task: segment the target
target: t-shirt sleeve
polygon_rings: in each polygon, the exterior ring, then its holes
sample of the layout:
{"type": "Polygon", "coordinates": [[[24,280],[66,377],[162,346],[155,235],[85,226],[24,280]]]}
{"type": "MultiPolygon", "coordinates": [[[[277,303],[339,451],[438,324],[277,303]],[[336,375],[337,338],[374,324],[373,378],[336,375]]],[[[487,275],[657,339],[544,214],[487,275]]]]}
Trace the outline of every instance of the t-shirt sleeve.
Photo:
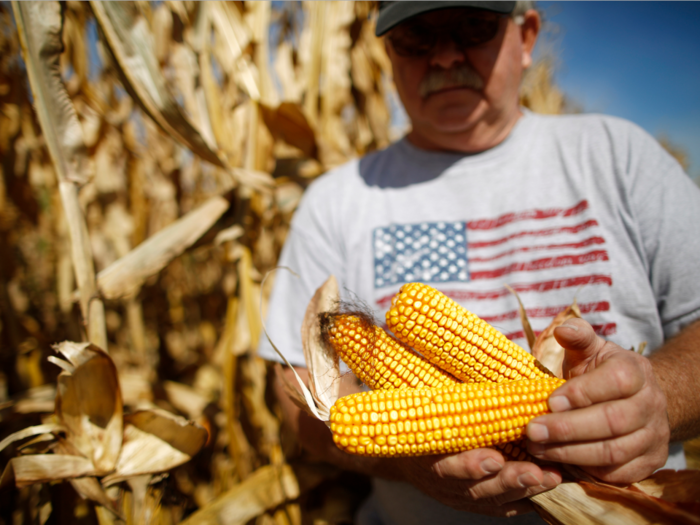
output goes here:
{"type": "Polygon", "coordinates": [[[657,302],[657,306],[666,339],[677,334],[680,330],[700,317],[700,236],[698,230],[700,226],[700,189],[685,173],[677,161],[662,148],[660,144],[642,130],[635,127],[630,135],[630,152],[629,171],[631,185],[630,190],[632,204],[638,223],[648,266],[649,277],[657,302]]]}
{"type": "MultiPolygon", "coordinates": [[[[266,327],[270,338],[275,345],[293,365],[305,366],[301,341],[301,326],[307,305],[316,290],[333,273],[339,280],[343,271],[341,236],[334,232],[334,224],[329,214],[328,202],[324,190],[325,184],[309,187],[292,221],[291,227],[282,251],[276,272],[266,319],[266,327]]],[[[277,361],[281,360],[264,334],[261,338],[258,353],[263,358],[277,361]]]]}

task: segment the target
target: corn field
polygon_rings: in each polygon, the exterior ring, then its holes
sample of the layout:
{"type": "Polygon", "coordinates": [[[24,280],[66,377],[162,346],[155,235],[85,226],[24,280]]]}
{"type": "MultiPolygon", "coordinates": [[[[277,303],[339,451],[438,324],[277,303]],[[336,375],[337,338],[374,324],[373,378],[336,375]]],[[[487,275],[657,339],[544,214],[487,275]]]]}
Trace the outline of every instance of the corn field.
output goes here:
{"type": "MultiPolygon", "coordinates": [[[[374,36],[374,2],[76,2],[0,3],[0,439],[32,427],[21,439],[1,442],[0,523],[198,523],[254,524],[351,523],[353,511],[369,489],[368,480],[310,461],[281,429],[279,411],[267,386],[273,369],[255,355],[276,263],[292,215],[307,185],[328,169],[389,144],[404,132],[396,124],[396,96],[383,43],[374,36]],[[76,424],[70,419],[87,404],[105,420],[76,424]],[[37,458],[31,468],[9,467],[17,455],[37,458]],[[83,446],[95,453],[89,464],[76,464],[83,446]],[[132,451],[139,442],[153,455],[145,459],[132,451]]],[[[535,111],[558,114],[567,108],[567,99],[551,82],[551,63],[545,59],[534,67],[523,84],[522,102],[535,111]]]]}

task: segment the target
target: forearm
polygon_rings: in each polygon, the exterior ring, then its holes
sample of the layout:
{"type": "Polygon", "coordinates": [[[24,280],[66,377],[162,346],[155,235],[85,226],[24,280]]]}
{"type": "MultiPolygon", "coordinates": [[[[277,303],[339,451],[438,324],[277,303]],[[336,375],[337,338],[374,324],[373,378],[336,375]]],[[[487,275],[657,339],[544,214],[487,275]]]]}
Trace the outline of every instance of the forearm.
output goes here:
{"type": "Polygon", "coordinates": [[[672,441],[678,441],[690,439],[700,435],[700,397],[698,393],[700,389],[700,320],[687,327],[678,335],[670,340],[650,357],[655,376],[667,399],[667,409],[672,441]]]}

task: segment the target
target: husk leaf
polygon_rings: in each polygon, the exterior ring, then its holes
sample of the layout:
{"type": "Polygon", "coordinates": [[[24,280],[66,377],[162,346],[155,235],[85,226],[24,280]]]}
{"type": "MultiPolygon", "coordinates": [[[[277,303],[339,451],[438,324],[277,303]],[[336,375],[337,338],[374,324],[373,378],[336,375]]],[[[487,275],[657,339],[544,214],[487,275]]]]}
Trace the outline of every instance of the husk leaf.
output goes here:
{"type": "Polygon", "coordinates": [[[210,199],[200,206],[149,238],[124,256],[100,272],[97,277],[98,286],[101,294],[108,299],[124,298],[136,294],[146,279],[158,272],[200,238],[221,216],[229,207],[229,202],[222,197],[217,196],[210,199]]]}
{"type": "Polygon", "coordinates": [[[337,281],[332,274],[317,290],[308,304],[302,324],[301,333],[302,345],[309,375],[309,387],[320,410],[330,414],[330,409],[339,396],[340,376],[338,355],[321,345],[321,337],[318,319],[320,314],[331,311],[339,303],[339,293],[337,281]]]}
{"type": "Polygon", "coordinates": [[[559,378],[563,377],[563,372],[562,368],[565,351],[556,340],[553,334],[554,329],[573,318],[582,318],[581,313],[575,299],[574,302],[564,310],[557,314],[548,327],[538,335],[536,340],[532,348],[532,354],[547,368],[559,378]]]}
{"type": "Polygon", "coordinates": [[[66,356],[76,369],[71,373],[64,371],[59,375],[58,382],[59,387],[56,402],[56,412],[60,422],[67,430],[66,440],[86,457],[92,460],[97,475],[103,475],[110,472],[115,468],[122,444],[123,420],[122,398],[115,365],[108,355],[94,345],[66,342],[56,345],[56,350],[66,356]]]}

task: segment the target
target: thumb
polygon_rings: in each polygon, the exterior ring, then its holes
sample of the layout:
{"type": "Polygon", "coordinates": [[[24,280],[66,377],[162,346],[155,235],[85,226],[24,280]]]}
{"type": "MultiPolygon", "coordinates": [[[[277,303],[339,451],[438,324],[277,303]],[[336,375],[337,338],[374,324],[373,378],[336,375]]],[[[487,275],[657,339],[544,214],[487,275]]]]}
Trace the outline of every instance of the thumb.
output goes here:
{"type": "Polygon", "coordinates": [[[554,336],[557,341],[565,350],[564,360],[562,365],[564,378],[569,378],[573,376],[579,375],[584,371],[584,367],[596,356],[605,343],[604,340],[598,337],[590,324],[584,320],[579,318],[574,318],[568,320],[554,330],[554,336]]]}

